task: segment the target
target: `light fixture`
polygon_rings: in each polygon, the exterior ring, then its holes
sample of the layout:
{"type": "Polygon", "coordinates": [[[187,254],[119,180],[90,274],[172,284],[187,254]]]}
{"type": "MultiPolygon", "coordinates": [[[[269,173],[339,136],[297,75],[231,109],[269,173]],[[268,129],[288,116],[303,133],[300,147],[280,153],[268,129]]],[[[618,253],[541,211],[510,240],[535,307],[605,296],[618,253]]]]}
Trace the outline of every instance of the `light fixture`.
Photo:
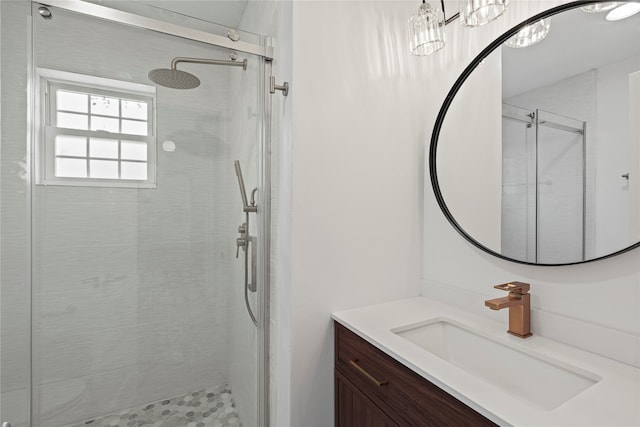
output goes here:
{"type": "Polygon", "coordinates": [[[608,11],[616,7],[622,3],[619,2],[604,2],[600,3],[596,3],[581,7],[581,10],[588,13],[598,13],[608,11]]]}
{"type": "Polygon", "coordinates": [[[467,0],[461,3],[460,12],[461,23],[466,26],[475,27],[484,25],[494,20],[503,14],[510,0],[467,0]]]}
{"type": "Polygon", "coordinates": [[[550,20],[548,19],[542,19],[524,27],[512,37],[505,42],[506,45],[513,48],[521,48],[533,45],[539,42],[547,36],[550,28],[550,20]]]}
{"type": "Polygon", "coordinates": [[[423,0],[417,13],[408,20],[410,50],[413,55],[420,56],[430,55],[442,49],[446,43],[445,26],[460,17],[463,25],[470,27],[483,25],[490,22],[503,14],[510,0],[464,0],[461,11],[446,19],[444,0],[440,0],[442,9],[430,5],[423,0]]]}
{"type": "Polygon", "coordinates": [[[413,55],[422,56],[429,55],[443,48],[445,44],[445,22],[443,13],[437,8],[433,8],[423,0],[418,10],[417,14],[412,16],[408,21],[409,27],[409,38],[410,50],[413,55]]]}
{"type": "Polygon", "coordinates": [[[618,3],[619,5],[614,9],[609,12],[606,16],[606,20],[611,21],[615,21],[625,19],[630,17],[640,12],[640,3],[636,2],[628,2],[624,3],[618,3]]]}

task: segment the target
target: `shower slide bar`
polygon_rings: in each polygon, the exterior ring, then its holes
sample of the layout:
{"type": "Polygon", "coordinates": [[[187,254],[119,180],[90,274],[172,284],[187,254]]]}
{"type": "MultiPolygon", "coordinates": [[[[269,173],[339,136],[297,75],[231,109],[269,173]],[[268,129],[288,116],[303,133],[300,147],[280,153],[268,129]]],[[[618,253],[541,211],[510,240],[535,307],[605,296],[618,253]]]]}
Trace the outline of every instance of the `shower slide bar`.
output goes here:
{"type": "Polygon", "coordinates": [[[241,247],[244,253],[244,292],[245,304],[249,315],[255,326],[258,326],[257,319],[252,310],[249,299],[249,291],[253,292],[257,292],[257,237],[249,235],[250,215],[248,214],[257,212],[257,207],[255,202],[256,188],[252,191],[250,204],[248,203],[244,181],[239,160],[235,160],[234,165],[243,204],[243,211],[245,214],[245,222],[239,226],[238,230],[240,237],[236,239],[237,252],[235,257],[238,258],[241,247]],[[249,276],[249,244],[251,247],[251,280],[249,276]]]}
{"type": "Polygon", "coordinates": [[[147,29],[183,38],[197,41],[240,52],[261,56],[268,60],[272,60],[274,56],[274,50],[272,46],[262,46],[238,40],[234,41],[234,37],[226,37],[199,30],[193,29],[170,23],[99,5],[80,0],[48,0],[42,1],[32,0],[33,3],[54,7],[106,20],[125,24],[140,28],[147,29]]]}

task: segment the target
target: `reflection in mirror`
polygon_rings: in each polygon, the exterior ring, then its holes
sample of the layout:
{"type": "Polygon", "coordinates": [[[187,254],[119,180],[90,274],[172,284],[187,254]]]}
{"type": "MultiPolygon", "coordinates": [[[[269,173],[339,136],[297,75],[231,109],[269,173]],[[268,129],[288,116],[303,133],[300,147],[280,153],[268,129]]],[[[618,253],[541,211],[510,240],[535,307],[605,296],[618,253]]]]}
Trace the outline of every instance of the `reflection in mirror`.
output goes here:
{"type": "Polygon", "coordinates": [[[578,7],[551,16],[549,33],[538,43],[517,49],[503,43],[482,60],[460,87],[444,116],[436,147],[437,180],[442,199],[455,225],[475,243],[499,256],[525,263],[552,265],[577,263],[604,257],[638,244],[640,240],[640,129],[640,15],[613,22],[606,21],[604,13],[586,13],[578,7]]]}

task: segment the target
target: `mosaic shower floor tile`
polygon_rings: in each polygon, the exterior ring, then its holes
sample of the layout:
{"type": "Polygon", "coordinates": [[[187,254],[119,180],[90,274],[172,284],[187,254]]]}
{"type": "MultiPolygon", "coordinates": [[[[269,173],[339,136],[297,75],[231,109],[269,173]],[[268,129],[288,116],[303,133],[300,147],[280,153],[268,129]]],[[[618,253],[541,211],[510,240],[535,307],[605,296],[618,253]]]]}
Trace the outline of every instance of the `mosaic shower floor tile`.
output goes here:
{"type": "Polygon", "coordinates": [[[242,426],[233,401],[230,387],[225,384],[224,386],[202,390],[144,405],[140,407],[126,410],[67,426],[68,427],[139,427],[143,426],[156,427],[238,427],[242,426]]]}

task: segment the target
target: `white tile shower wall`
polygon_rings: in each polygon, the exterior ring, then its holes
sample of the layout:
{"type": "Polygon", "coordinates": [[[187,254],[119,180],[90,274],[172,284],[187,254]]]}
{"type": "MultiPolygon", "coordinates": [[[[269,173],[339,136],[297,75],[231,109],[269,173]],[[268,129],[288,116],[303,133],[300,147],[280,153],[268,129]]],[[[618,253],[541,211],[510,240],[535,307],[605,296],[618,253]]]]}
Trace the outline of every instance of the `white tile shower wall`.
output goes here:
{"type": "MultiPolygon", "coordinates": [[[[228,127],[229,73],[237,69],[184,67],[202,77],[202,86],[193,92],[158,88],[158,143],[172,139],[177,147],[175,152],[158,151],[158,189],[146,190],[70,187],[36,187],[34,195],[34,392],[35,425],[58,426],[228,381],[227,360],[230,261],[235,247],[228,238],[227,216],[232,202],[228,189],[232,181],[218,159],[229,155],[228,127]]],[[[53,21],[37,21],[36,56],[39,66],[149,84],[145,74],[152,68],[167,67],[173,56],[213,57],[225,55],[207,46],[85,18],[74,20],[58,10],[53,21]]]]}
{"type": "Polygon", "coordinates": [[[29,233],[28,211],[29,197],[26,176],[27,134],[26,98],[27,82],[28,28],[29,2],[17,1],[1,1],[0,6],[0,61],[2,78],[0,92],[1,111],[0,178],[0,279],[0,421],[10,421],[14,426],[27,427],[28,422],[29,312],[27,308],[29,303],[29,254],[27,237],[29,233]]]}
{"type": "MultiPolygon", "coordinates": [[[[532,284],[532,301],[534,312],[532,326],[534,332],[633,365],[640,366],[640,253],[636,250],[611,259],[580,265],[553,268],[518,265],[494,258],[471,246],[456,233],[443,216],[425,180],[423,268],[422,294],[469,310],[493,319],[505,322],[507,314],[488,310],[483,305],[484,299],[496,296],[493,285],[513,280],[521,280],[532,284]]],[[[434,91],[426,111],[436,111],[455,79],[480,50],[504,31],[533,14],[563,2],[553,1],[532,1],[528,2],[512,2],[504,18],[473,32],[453,26],[449,35],[449,45],[438,58],[429,59],[437,66],[431,75],[430,84],[434,91]]],[[[474,104],[468,106],[469,113],[480,106],[474,104]]],[[[423,116],[430,117],[430,125],[435,119],[435,113],[423,116]]]]}

